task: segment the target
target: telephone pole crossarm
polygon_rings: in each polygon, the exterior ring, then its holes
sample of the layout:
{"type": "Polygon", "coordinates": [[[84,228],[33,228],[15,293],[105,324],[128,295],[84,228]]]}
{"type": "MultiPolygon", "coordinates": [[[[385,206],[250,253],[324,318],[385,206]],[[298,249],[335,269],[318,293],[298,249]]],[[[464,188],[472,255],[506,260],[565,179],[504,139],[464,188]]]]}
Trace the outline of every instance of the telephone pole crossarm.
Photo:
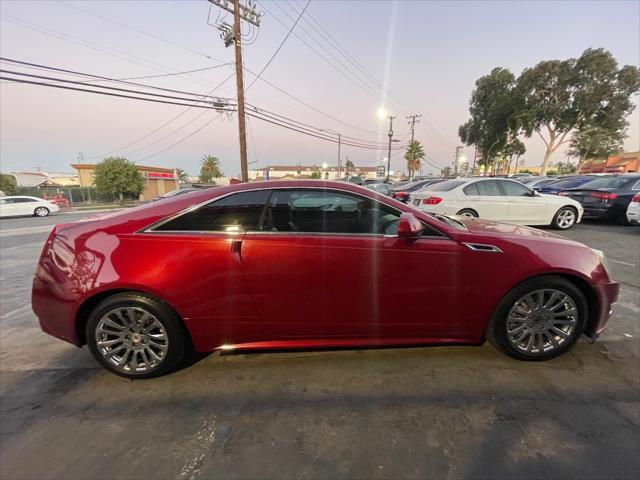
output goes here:
{"type": "MultiPolygon", "coordinates": [[[[240,18],[257,27],[259,27],[261,22],[262,13],[258,12],[256,4],[250,1],[246,6],[241,4],[239,5],[240,9],[240,18]]],[[[209,0],[210,3],[230,13],[235,14],[234,9],[235,3],[238,3],[237,0],[209,0]]]]}
{"type": "Polygon", "coordinates": [[[242,36],[241,21],[243,20],[257,27],[261,26],[260,25],[262,13],[258,12],[256,4],[253,0],[247,0],[244,5],[241,0],[209,0],[210,3],[228,12],[233,14],[234,21],[233,26],[223,22],[218,25],[218,29],[221,31],[221,36],[227,47],[234,45],[237,89],[237,103],[239,135],[241,178],[244,183],[248,181],[247,143],[246,134],[245,103],[243,71],[242,48],[242,36]]]}

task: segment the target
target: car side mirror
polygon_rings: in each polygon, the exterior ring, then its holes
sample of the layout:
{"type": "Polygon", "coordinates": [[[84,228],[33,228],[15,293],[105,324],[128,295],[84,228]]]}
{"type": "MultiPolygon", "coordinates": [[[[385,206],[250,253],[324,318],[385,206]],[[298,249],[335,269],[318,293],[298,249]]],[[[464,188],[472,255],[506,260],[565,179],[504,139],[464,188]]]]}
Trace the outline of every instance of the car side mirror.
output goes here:
{"type": "Polygon", "coordinates": [[[413,213],[407,212],[403,212],[399,220],[397,233],[399,237],[406,238],[416,237],[421,235],[425,228],[423,224],[417,219],[413,213]]]}

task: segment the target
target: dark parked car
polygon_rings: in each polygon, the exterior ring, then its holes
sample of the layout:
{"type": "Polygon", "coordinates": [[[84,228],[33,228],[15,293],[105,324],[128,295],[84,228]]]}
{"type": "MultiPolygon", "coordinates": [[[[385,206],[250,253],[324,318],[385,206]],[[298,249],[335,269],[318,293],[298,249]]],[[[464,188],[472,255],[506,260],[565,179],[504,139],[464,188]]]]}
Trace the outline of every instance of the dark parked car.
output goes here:
{"type": "Polygon", "coordinates": [[[578,188],[573,188],[559,194],[572,198],[584,206],[584,217],[591,217],[604,218],[617,221],[623,224],[628,224],[626,213],[628,207],[634,195],[640,191],[640,174],[624,174],[612,176],[600,177],[578,188]]]}
{"type": "Polygon", "coordinates": [[[397,187],[391,191],[391,197],[404,203],[408,201],[410,193],[421,189],[427,186],[440,182],[445,180],[441,178],[432,178],[428,179],[419,180],[397,187]]]}
{"type": "Polygon", "coordinates": [[[537,191],[540,188],[551,183],[556,182],[560,179],[557,177],[535,176],[531,176],[529,177],[524,177],[516,178],[517,181],[537,191]]]}
{"type": "Polygon", "coordinates": [[[153,377],[175,370],[189,351],[284,349],[440,344],[480,344],[486,339],[509,356],[523,360],[547,360],[568,351],[583,333],[595,340],[606,327],[620,286],[609,277],[603,252],[541,230],[477,219],[428,214],[364,188],[347,183],[315,181],[272,181],[239,184],[196,192],[91,219],[56,226],[44,245],[33,281],[32,306],[43,331],[78,346],[87,344],[95,358],[110,371],[129,378],[153,377]]]}
{"type": "Polygon", "coordinates": [[[533,187],[534,189],[540,193],[547,194],[554,194],[556,195],[563,191],[570,189],[579,187],[597,178],[593,176],[575,176],[548,183],[547,185],[533,187]]]}

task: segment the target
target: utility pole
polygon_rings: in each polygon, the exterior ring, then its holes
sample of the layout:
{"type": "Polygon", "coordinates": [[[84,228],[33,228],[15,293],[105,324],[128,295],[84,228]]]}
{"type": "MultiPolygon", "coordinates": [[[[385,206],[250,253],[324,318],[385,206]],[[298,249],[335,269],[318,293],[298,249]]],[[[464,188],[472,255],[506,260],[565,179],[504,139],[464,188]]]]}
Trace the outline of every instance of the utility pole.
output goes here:
{"type": "Polygon", "coordinates": [[[337,177],[340,178],[341,168],[341,134],[338,132],[334,130],[330,129],[320,129],[320,131],[324,132],[328,132],[337,135],[338,141],[338,149],[337,168],[337,177]]]}
{"type": "Polygon", "coordinates": [[[208,0],[213,4],[233,14],[234,22],[232,27],[224,22],[217,27],[221,32],[221,36],[225,42],[225,46],[235,45],[235,59],[237,90],[238,116],[241,171],[241,178],[243,182],[248,182],[247,148],[245,116],[245,103],[241,35],[241,20],[244,20],[256,27],[260,27],[260,14],[257,12],[255,4],[250,1],[245,5],[241,4],[241,0],[208,0]]]}
{"type": "Polygon", "coordinates": [[[243,68],[241,40],[240,11],[240,0],[234,0],[234,29],[235,51],[235,59],[237,90],[238,116],[240,149],[241,175],[241,181],[248,182],[247,150],[245,116],[243,68]]]}
{"type": "Polygon", "coordinates": [[[388,136],[389,139],[388,146],[387,169],[386,174],[386,182],[388,183],[390,179],[390,171],[391,153],[391,149],[393,133],[393,121],[396,117],[389,115],[388,118],[390,122],[388,136]]]}
{"type": "Polygon", "coordinates": [[[414,140],[414,136],[415,124],[419,122],[418,118],[422,116],[421,114],[413,114],[415,115],[410,115],[405,118],[409,119],[411,120],[407,123],[411,126],[411,142],[412,144],[414,140]]]}

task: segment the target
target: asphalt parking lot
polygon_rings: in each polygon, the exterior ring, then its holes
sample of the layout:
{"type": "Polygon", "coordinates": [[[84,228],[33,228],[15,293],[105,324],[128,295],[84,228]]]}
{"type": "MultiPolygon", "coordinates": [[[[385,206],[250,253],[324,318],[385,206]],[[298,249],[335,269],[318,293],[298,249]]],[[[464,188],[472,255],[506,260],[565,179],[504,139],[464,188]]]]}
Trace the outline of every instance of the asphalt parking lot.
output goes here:
{"type": "Polygon", "coordinates": [[[436,347],[252,354],[210,355],[189,368],[160,379],[131,382],[103,371],[88,353],[41,333],[30,307],[30,285],[37,258],[51,224],[78,217],[69,216],[0,220],[0,479],[168,478],[183,479],[218,478],[505,478],[637,479],[640,472],[640,228],[586,222],[563,234],[606,252],[615,278],[621,283],[621,295],[608,331],[594,345],[582,340],[571,353],[546,363],[524,363],[507,358],[490,347],[436,347]]]}

